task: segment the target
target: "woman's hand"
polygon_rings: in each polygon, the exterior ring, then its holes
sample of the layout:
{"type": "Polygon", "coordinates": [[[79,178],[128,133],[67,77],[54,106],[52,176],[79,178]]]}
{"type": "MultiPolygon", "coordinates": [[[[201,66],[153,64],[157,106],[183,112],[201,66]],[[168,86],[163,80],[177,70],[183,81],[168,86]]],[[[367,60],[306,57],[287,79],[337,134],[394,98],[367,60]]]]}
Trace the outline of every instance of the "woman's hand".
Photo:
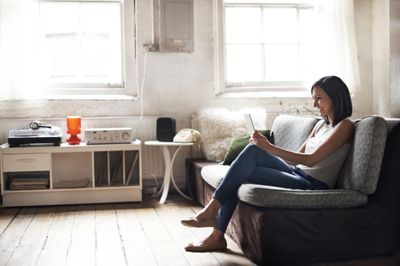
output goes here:
{"type": "Polygon", "coordinates": [[[258,147],[266,151],[269,151],[269,149],[271,146],[271,144],[265,136],[261,134],[257,131],[254,131],[250,138],[250,143],[252,143],[256,145],[258,147]]]}

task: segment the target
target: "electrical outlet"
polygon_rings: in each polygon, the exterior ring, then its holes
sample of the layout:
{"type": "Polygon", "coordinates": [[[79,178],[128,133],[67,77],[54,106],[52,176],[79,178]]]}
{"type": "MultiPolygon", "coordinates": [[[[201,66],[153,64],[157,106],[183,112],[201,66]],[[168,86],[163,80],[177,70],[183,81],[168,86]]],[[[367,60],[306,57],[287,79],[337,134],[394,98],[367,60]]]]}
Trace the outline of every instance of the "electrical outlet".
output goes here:
{"type": "Polygon", "coordinates": [[[143,47],[144,51],[147,52],[154,52],[158,51],[158,47],[154,44],[144,44],[143,47]]]}

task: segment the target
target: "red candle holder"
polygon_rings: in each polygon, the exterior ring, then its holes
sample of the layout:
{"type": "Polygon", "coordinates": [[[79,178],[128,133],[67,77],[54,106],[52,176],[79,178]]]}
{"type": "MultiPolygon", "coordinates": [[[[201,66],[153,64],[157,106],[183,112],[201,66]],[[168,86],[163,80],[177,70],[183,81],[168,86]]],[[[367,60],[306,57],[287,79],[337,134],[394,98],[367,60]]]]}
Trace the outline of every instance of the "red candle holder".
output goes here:
{"type": "Polygon", "coordinates": [[[67,140],[67,144],[68,143],[72,145],[76,144],[80,144],[81,140],[78,136],[81,132],[81,117],[79,116],[67,116],[66,120],[67,122],[67,133],[71,135],[70,136],[67,140]]]}

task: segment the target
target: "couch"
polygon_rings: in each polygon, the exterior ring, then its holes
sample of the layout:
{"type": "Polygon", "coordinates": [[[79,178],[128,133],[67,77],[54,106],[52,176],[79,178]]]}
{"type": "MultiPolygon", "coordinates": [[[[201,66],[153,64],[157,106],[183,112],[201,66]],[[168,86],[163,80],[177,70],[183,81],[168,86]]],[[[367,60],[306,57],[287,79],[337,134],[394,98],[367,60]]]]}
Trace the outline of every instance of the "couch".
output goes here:
{"type": "MultiPolygon", "coordinates": [[[[302,190],[286,189],[253,184],[243,184],[238,191],[239,203],[226,232],[241,248],[244,254],[257,264],[262,265],[308,265],[313,263],[362,258],[394,253],[400,251],[400,119],[384,119],[375,115],[355,121],[355,135],[351,150],[342,168],[335,188],[328,190],[302,190]]],[[[201,159],[187,159],[187,171],[189,186],[194,198],[203,206],[211,199],[212,194],[221,181],[229,166],[201,159]]],[[[295,151],[307,137],[319,118],[285,115],[276,117],[272,127],[275,144],[295,151]]]]}

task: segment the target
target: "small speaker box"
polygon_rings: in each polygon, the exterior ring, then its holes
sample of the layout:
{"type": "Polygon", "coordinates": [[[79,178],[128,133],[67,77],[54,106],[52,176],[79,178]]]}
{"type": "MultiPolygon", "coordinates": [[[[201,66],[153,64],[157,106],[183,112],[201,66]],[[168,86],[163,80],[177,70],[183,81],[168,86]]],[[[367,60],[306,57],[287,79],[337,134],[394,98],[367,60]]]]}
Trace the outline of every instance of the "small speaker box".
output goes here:
{"type": "Polygon", "coordinates": [[[158,141],[167,142],[172,142],[174,137],[176,133],[176,122],[174,118],[165,117],[161,117],[157,119],[156,130],[156,137],[158,141]]]}

